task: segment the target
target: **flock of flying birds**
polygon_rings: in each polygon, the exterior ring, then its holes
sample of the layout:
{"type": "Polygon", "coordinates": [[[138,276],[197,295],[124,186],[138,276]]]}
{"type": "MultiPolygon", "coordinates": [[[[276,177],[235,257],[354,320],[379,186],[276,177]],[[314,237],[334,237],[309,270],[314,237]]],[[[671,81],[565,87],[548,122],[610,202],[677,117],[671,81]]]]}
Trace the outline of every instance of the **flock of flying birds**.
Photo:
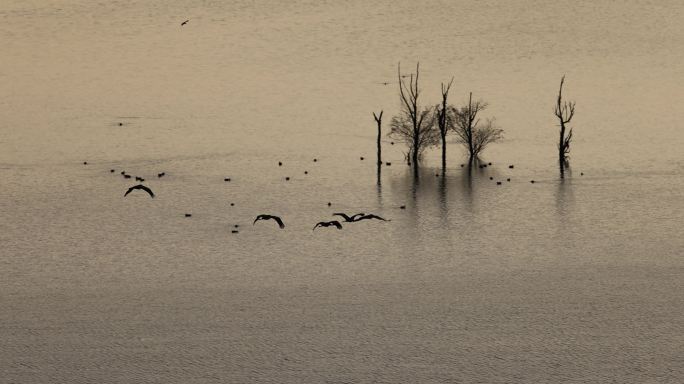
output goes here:
{"type": "MultiPolygon", "coordinates": [[[[353,223],[365,220],[392,221],[374,214],[359,213],[351,215],[339,212],[332,215],[339,216],[341,220],[321,221],[316,223],[312,230],[321,227],[334,227],[339,230],[343,228],[341,221],[347,223],[353,223]]],[[[155,198],[155,193],[148,187],[141,183],[145,181],[144,177],[134,176],[129,174],[124,170],[119,173],[126,179],[130,179],[134,177],[140,183],[128,188],[124,194],[125,197],[137,190],[147,193],[151,198],[155,198]]],[[[280,229],[284,229],[285,225],[282,219],[277,216],[269,214],[259,214],[253,222],[253,226],[258,221],[265,221],[272,220],[276,222],[280,229]]],[[[239,225],[236,224],[231,232],[234,233],[239,233],[238,229],[239,225]]],[[[165,176],[166,172],[159,172],[156,177],[161,178],[165,176]]],[[[110,169],[110,173],[115,173],[116,169],[110,169]]],[[[184,217],[191,217],[191,214],[186,213],[184,217]]],[[[225,178],[224,181],[229,182],[231,178],[225,178]]],[[[282,166],[282,162],[278,162],[278,166],[282,166]]],[[[89,164],[85,161],[84,166],[89,164]]],[[[317,162],[316,158],[313,162],[317,162]]],[[[289,180],[288,176],[285,180],[289,180]]],[[[330,202],[327,206],[331,206],[330,202]]],[[[401,208],[404,209],[403,205],[401,208]]]]}

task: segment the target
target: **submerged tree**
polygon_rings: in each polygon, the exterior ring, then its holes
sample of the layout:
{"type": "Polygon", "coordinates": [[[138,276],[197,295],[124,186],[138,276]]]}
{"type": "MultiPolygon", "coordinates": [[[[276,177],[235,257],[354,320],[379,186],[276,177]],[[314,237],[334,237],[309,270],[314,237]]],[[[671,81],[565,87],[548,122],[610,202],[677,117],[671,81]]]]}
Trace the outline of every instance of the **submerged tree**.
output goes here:
{"type": "Polygon", "coordinates": [[[447,100],[448,96],[448,93],[453,82],[453,77],[450,82],[446,86],[443,82],[441,85],[442,102],[441,105],[436,108],[437,114],[437,121],[440,135],[441,139],[442,151],[442,166],[443,172],[446,168],[446,136],[449,129],[451,125],[449,116],[447,100]]]}
{"type": "Polygon", "coordinates": [[[415,173],[417,174],[418,161],[426,148],[430,146],[435,145],[438,141],[438,136],[434,128],[434,115],[431,108],[427,107],[421,108],[418,102],[420,93],[419,84],[419,62],[416,66],[416,71],[415,75],[401,75],[400,64],[398,67],[398,75],[401,106],[399,115],[393,117],[390,124],[391,128],[389,136],[405,142],[409,148],[407,155],[407,160],[409,164],[413,164],[415,173]],[[409,80],[408,85],[404,79],[408,77],[409,80]]]}
{"type": "Polygon", "coordinates": [[[489,144],[499,141],[503,138],[503,130],[496,126],[493,118],[481,122],[478,116],[479,113],[487,108],[488,104],[483,101],[472,101],[472,91],[469,96],[468,104],[460,108],[451,107],[450,111],[453,119],[453,129],[456,133],[458,137],[458,142],[462,143],[466,148],[469,154],[469,161],[472,163],[489,144]]]}
{"type": "Polygon", "coordinates": [[[379,167],[382,163],[381,156],[381,129],[383,112],[382,109],[378,115],[377,115],[373,111],[373,116],[377,124],[377,164],[379,167]]]}
{"type": "Polygon", "coordinates": [[[561,169],[561,175],[565,164],[568,160],[570,149],[570,145],[572,138],[572,129],[570,127],[566,136],[566,124],[570,123],[574,115],[575,109],[575,102],[570,101],[570,102],[562,100],[562,90],[565,76],[563,76],[561,80],[556,105],[554,111],[555,116],[558,118],[560,124],[559,141],[558,146],[559,162],[561,169]]]}

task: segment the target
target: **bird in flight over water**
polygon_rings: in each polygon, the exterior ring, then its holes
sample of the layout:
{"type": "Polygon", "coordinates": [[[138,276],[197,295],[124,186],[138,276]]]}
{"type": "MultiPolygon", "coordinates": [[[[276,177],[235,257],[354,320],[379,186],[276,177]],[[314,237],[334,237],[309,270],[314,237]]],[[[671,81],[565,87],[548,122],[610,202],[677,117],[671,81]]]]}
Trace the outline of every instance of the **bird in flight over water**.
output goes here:
{"type": "Polygon", "coordinates": [[[358,220],[358,217],[360,217],[365,215],[365,213],[358,213],[351,216],[348,215],[344,213],[333,213],[333,216],[339,216],[343,218],[345,222],[353,222],[358,220]]]}
{"type": "Polygon", "coordinates": [[[253,223],[253,226],[257,221],[262,220],[269,220],[271,219],[277,222],[280,228],[280,229],[284,229],[285,226],[281,218],[277,216],[265,214],[261,214],[256,217],[256,218],[253,223]]]}
{"type": "Polygon", "coordinates": [[[189,21],[189,19],[184,21],[181,23],[181,27],[182,26],[186,25],[189,21]]]}
{"type": "Polygon", "coordinates": [[[129,193],[130,193],[135,190],[138,189],[142,190],[146,192],[153,198],[155,196],[151,189],[141,184],[140,184],[130,187],[124,195],[125,198],[129,193]]]}
{"type": "Polygon", "coordinates": [[[388,220],[376,215],[372,214],[368,214],[366,215],[362,215],[362,216],[355,219],[354,221],[357,222],[366,219],[375,219],[383,221],[390,221],[392,220],[388,220]]]}
{"type": "Polygon", "coordinates": [[[335,220],[331,221],[325,222],[320,222],[315,225],[312,230],[314,230],[318,227],[327,227],[334,226],[339,230],[343,229],[342,228],[342,226],[339,221],[335,220]]]}

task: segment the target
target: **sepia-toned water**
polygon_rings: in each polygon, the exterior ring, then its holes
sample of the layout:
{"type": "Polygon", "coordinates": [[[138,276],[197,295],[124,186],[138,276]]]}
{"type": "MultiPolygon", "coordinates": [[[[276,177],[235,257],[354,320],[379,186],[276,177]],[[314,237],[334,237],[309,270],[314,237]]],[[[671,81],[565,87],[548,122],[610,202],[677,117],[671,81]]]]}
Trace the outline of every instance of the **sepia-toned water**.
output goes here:
{"type": "Polygon", "coordinates": [[[2,0],[0,12],[0,383],[681,383],[684,379],[684,107],[684,7],[680,1],[453,1],[143,1],[75,1],[2,0]],[[383,129],[398,110],[397,62],[409,73],[420,60],[421,103],[439,103],[440,83],[455,78],[449,100],[462,105],[469,93],[490,103],[482,117],[496,117],[506,139],[487,148],[482,160],[493,165],[466,172],[464,150],[450,139],[446,177],[441,176],[438,148],[427,152],[418,180],[404,163],[404,145],[383,137],[383,160],[393,164],[376,173],[374,113],[384,109],[383,129]],[[577,102],[570,167],[561,181],[556,159],[558,130],[553,108],[561,75],[566,75],[564,97],[577,102]],[[336,212],[371,212],[391,220],[344,224],[343,230],[311,227],[336,212]],[[122,178],[123,171],[143,178],[156,195],[153,200],[140,190],[122,197],[135,180],[122,178]],[[274,222],[252,222],[259,213],[279,214],[287,226],[281,231],[274,222]]]}

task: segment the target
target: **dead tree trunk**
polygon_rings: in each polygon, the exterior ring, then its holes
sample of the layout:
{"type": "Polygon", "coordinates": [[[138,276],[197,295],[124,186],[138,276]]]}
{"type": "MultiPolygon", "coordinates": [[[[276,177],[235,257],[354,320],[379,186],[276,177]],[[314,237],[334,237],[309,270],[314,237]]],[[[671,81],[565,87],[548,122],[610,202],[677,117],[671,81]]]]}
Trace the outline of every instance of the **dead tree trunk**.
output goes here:
{"type": "Polygon", "coordinates": [[[381,110],[378,116],[373,111],[373,116],[377,124],[377,163],[378,167],[380,167],[382,163],[381,154],[381,130],[383,111],[381,110]]]}
{"type": "Polygon", "coordinates": [[[414,168],[414,173],[418,174],[418,165],[419,153],[421,149],[421,127],[425,116],[420,112],[418,104],[418,99],[420,91],[418,86],[419,76],[419,63],[417,63],[415,77],[411,74],[408,86],[404,83],[402,73],[398,65],[398,77],[400,92],[400,98],[411,120],[413,132],[412,137],[413,141],[411,151],[411,161],[414,168]]]}
{"type": "Polygon", "coordinates": [[[453,77],[450,82],[446,86],[442,83],[441,85],[442,101],[441,109],[438,110],[438,122],[440,133],[442,145],[442,165],[443,173],[446,169],[446,136],[448,128],[447,123],[447,101],[448,93],[453,82],[453,77]]]}
{"type": "Polygon", "coordinates": [[[473,124],[476,117],[476,113],[473,113],[472,102],[472,92],[469,92],[469,99],[467,119],[467,128],[466,132],[469,150],[469,162],[471,165],[475,158],[474,154],[473,139],[473,124]]]}
{"type": "Polygon", "coordinates": [[[570,145],[572,138],[572,129],[570,127],[566,136],[566,125],[570,122],[574,115],[575,109],[575,102],[562,101],[562,89],[565,76],[563,76],[561,80],[557,99],[557,103],[555,107],[554,114],[558,118],[560,127],[558,148],[559,162],[561,173],[561,178],[563,175],[564,167],[568,160],[570,149],[570,145]]]}

